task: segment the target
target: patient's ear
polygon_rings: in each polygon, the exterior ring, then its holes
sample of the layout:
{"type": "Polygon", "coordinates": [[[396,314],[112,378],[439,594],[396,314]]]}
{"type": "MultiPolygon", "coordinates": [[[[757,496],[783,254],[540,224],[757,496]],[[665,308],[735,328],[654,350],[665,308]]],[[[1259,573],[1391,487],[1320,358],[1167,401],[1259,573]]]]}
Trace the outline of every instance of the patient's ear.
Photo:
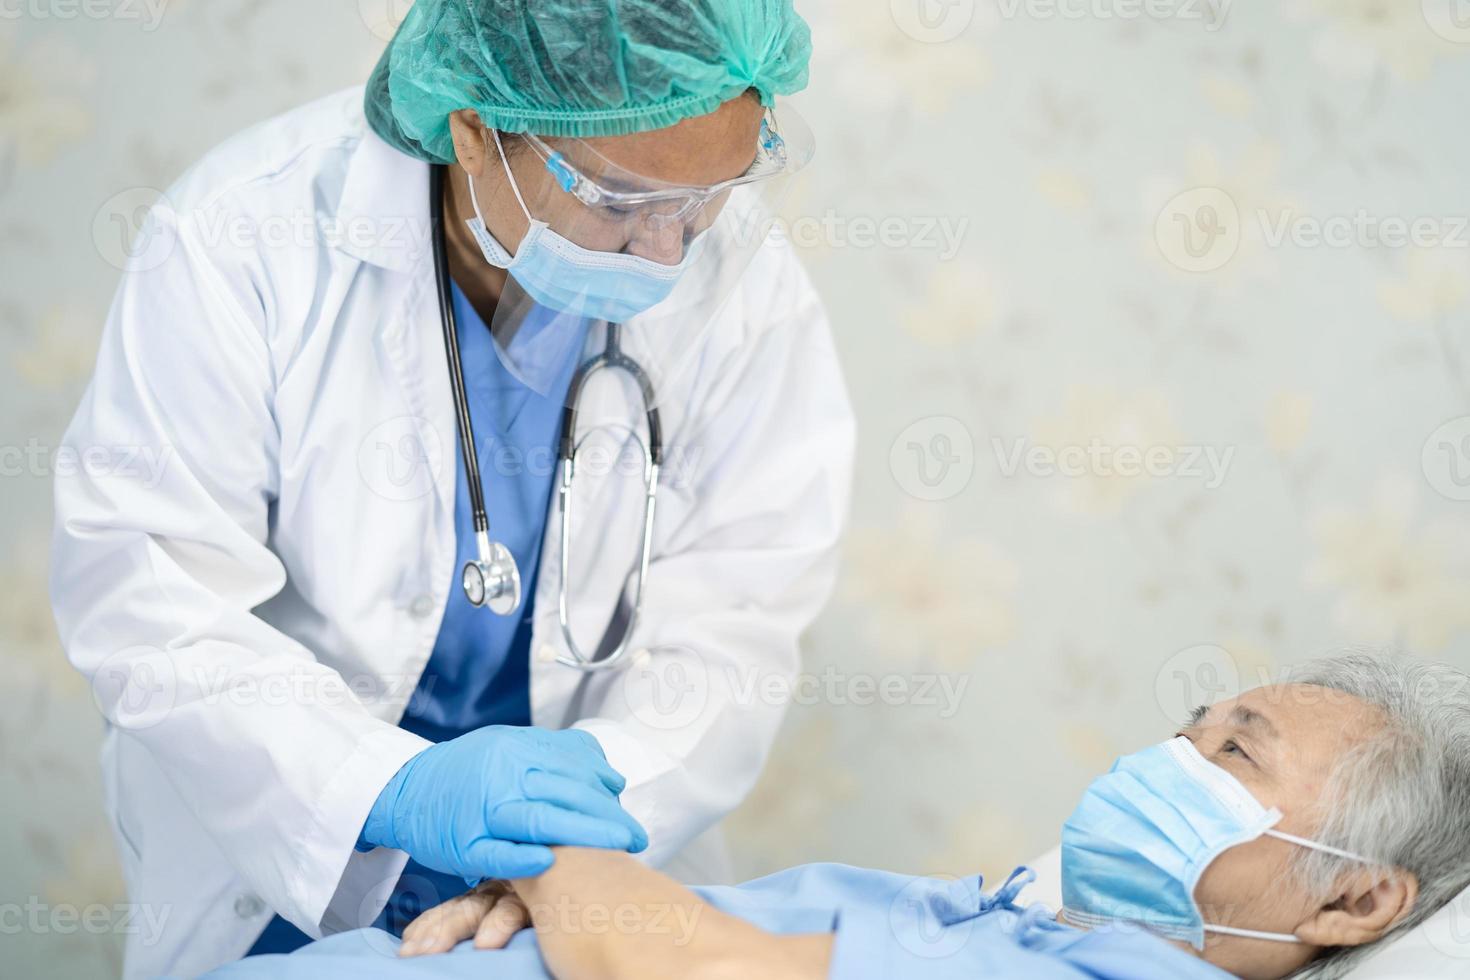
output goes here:
{"type": "Polygon", "coordinates": [[[1381,871],[1369,869],[1349,878],[1341,893],[1334,901],[1325,905],[1297,928],[1295,935],[1307,944],[1322,947],[1346,947],[1362,945],[1379,939],[1411,911],[1417,899],[1418,891],[1417,877],[1400,869],[1388,877],[1381,871]]]}

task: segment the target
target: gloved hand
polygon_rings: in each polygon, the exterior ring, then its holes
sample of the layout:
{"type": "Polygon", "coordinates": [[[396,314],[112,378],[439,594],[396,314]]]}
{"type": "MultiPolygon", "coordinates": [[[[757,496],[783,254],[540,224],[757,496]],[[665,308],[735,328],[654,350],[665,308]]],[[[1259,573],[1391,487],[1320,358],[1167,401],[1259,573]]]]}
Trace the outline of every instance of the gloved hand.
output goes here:
{"type": "Polygon", "coordinates": [[[617,798],[627,781],[608,764],[595,736],[579,730],[552,731],[533,727],[488,726],[427,748],[409,760],[380,793],[364,825],[359,843],[401,849],[425,867],[464,877],[470,884],[485,878],[514,878],[538,875],[553,865],[550,844],[642,851],[648,844],[647,832],[621,806],[617,798]]]}

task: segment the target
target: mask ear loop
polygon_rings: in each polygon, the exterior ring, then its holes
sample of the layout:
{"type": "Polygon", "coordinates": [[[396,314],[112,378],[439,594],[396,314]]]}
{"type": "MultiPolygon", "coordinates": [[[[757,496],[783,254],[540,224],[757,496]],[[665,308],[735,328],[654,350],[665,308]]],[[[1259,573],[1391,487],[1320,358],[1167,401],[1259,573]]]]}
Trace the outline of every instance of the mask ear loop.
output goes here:
{"type": "MultiPolygon", "coordinates": [[[[1272,829],[1267,829],[1264,834],[1302,847],[1315,850],[1341,858],[1372,866],[1378,863],[1355,853],[1337,848],[1312,840],[1272,829]]],[[[1252,939],[1301,944],[1302,940],[1291,934],[1266,932],[1204,923],[1203,928],[1207,932],[1252,939]]]]}
{"type": "Polygon", "coordinates": [[[1292,934],[1268,932],[1216,925],[1206,923],[1203,927],[1205,932],[1258,940],[1296,944],[1303,944],[1303,940],[1292,934]]]}
{"type": "MultiPolygon", "coordinates": [[[[535,223],[524,200],[515,177],[508,163],[508,159],[504,151],[500,135],[498,130],[490,130],[504,170],[517,201],[529,223],[535,223]]],[[[470,185],[471,197],[474,202],[474,185],[472,179],[470,185]]],[[[479,209],[477,202],[475,202],[477,214],[479,209]]]]}
{"type": "Polygon", "coordinates": [[[1361,855],[1312,840],[1272,829],[1268,829],[1263,834],[1306,848],[1315,850],[1348,860],[1371,866],[1379,863],[1361,855]]]}
{"type": "MultiPolygon", "coordinates": [[[[502,166],[515,196],[529,224],[534,224],[535,220],[530,214],[504,152],[498,130],[491,131],[502,166]]],[[[469,192],[476,217],[488,228],[478,201],[474,178],[466,173],[469,192]]]]}

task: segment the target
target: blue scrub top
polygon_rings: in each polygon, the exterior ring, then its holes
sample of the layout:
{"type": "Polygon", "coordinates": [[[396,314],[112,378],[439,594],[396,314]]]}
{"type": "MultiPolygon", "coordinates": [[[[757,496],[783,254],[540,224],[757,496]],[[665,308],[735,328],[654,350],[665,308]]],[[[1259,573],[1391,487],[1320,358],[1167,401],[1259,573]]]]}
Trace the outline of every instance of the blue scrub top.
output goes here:
{"type": "Polygon", "coordinates": [[[457,460],[455,519],[457,547],[453,582],[435,647],[399,726],[436,743],[491,724],[530,725],[528,672],[534,592],[550,494],[556,467],[556,444],[563,405],[585,338],[585,321],[535,307],[503,351],[461,291],[455,285],[453,291],[468,403],[476,438],[491,538],[510,549],[522,575],[523,603],[516,615],[504,616],[471,605],[460,586],[459,568],[478,557],[471,516],[468,486],[462,462],[457,460]]]}
{"type": "MultiPolygon", "coordinates": [[[[514,616],[502,616],[470,604],[461,587],[459,569],[477,555],[464,463],[456,450],[456,551],[452,585],[437,640],[399,726],[437,743],[486,725],[530,725],[529,660],[536,577],[556,464],[561,411],[585,341],[587,321],[535,306],[503,348],[457,286],[451,285],[467,398],[476,439],[491,538],[510,549],[522,574],[523,604],[514,616]]],[[[463,879],[429,870],[411,859],[376,926],[397,935],[419,912],[466,890],[463,879]]],[[[309,937],[277,915],[247,954],[286,953],[310,942],[309,937]]]]}

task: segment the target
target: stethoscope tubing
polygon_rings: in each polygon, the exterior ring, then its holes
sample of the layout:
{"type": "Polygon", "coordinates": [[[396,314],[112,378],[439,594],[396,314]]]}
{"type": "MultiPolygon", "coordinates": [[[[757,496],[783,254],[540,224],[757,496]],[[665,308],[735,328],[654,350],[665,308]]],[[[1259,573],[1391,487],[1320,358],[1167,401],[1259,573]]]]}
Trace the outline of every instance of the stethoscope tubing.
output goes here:
{"type": "Polygon", "coordinates": [[[441,325],[445,344],[461,451],[465,469],[474,530],[478,533],[488,532],[488,517],[484,502],[483,487],[464,378],[448,263],[446,236],[443,217],[445,166],[435,165],[430,168],[431,225],[437,296],[441,314],[441,325]]]}
{"type": "MultiPolygon", "coordinates": [[[[661,421],[653,382],[641,365],[621,348],[621,324],[606,322],[606,340],[602,352],[579,365],[571,380],[561,417],[558,444],[558,468],[562,475],[558,495],[562,531],[558,604],[558,621],[570,654],[557,657],[558,662],[585,672],[602,671],[621,661],[628,649],[641,608],[650,559],[659,477],[664,457],[661,421]],[[644,450],[645,503],[635,590],[631,612],[620,642],[602,658],[583,654],[571,631],[568,604],[569,549],[572,509],[571,494],[576,468],[578,447],[576,440],[580,400],[587,383],[597,372],[619,370],[626,373],[634,380],[642,400],[648,435],[644,450]]],[[[500,542],[488,543],[489,521],[463,371],[449,270],[443,210],[446,167],[436,164],[430,168],[431,226],[436,286],[461,453],[465,470],[472,520],[484,564],[491,551],[508,557],[518,593],[520,580],[513,558],[500,542]]],[[[520,605],[518,597],[510,612],[520,605]]]]}

